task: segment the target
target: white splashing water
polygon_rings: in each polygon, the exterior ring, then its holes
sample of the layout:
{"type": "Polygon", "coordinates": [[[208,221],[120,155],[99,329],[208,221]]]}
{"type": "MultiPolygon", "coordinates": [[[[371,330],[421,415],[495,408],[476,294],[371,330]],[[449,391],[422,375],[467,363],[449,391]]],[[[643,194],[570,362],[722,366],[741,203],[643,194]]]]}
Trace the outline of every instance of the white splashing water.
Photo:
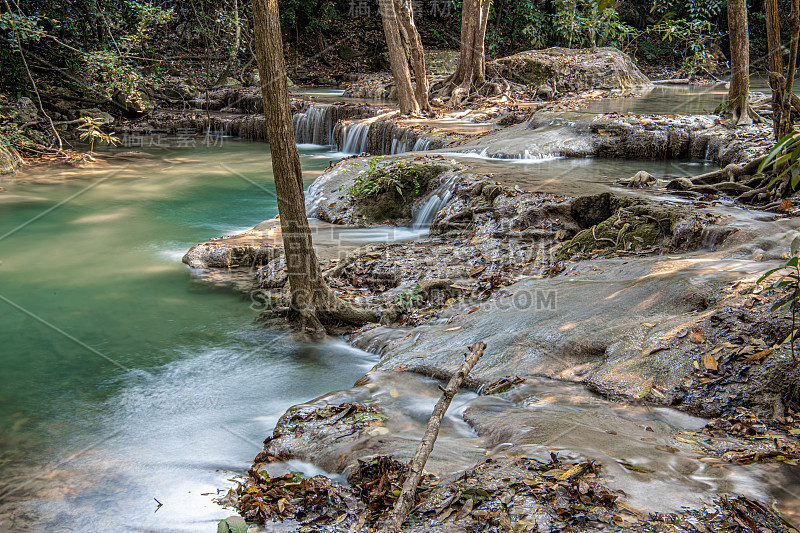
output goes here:
{"type": "Polygon", "coordinates": [[[431,140],[425,137],[419,137],[413,147],[412,151],[416,152],[419,151],[423,151],[428,150],[431,140]]]}
{"type": "Polygon", "coordinates": [[[456,176],[454,175],[444,182],[419,209],[412,220],[412,228],[416,230],[423,230],[428,232],[433,221],[437,213],[445,206],[452,196],[455,188],[456,180],[456,176]]]}
{"type": "Polygon", "coordinates": [[[349,154],[360,154],[368,151],[368,136],[370,125],[373,121],[369,120],[351,123],[347,125],[343,125],[342,130],[342,138],[340,151],[349,154]]]}
{"type": "Polygon", "coordinates": [[[312,105],[303,113],[296,113],[293,118],[293,123],[295,134],[295,139],[298,144],[331,145],[334,125],[330,116],[330,106],[324,106],[312,105]]]}

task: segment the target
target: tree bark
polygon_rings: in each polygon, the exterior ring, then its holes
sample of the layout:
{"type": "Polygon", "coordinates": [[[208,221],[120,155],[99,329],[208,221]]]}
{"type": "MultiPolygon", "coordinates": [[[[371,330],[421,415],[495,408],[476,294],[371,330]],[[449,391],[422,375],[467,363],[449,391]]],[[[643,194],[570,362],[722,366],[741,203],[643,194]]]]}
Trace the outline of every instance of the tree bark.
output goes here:
{"type": "Polygon", "coordinates": [[[459,369],[451,378],[441,397],[437,403],[429,420],[425,433],[409,466],[409,470],[398,498],[380,533],[397,533],[406,519],[414,503],[414,497],[423,473],[425,464],[432,451],[439,432],[442,420],[453,399],[467,375],[482,356],[486,347],[485,343],[479,341],[469,347],[469,351],[465,355],[465,361],[459,369]]]}
{"type": "Polygon", "coordinates": [[[411,0],[395,0],[400,28],[414,74],[415,86],[415,97],[421,111],[426,112],[430,112],[429,93],[429,86],[427,77],[423,45],[414,20],[411,0]]]}
{"type": "Polygon", "coordinates": [[[485,37],[491,0],[464,0],[462,6],[461,42],[459,64],[456,70],[444,83],[442,89],[438,92],[442,96],[449,96],[458,103],[469,94],[478,90],[485,84],[485,37]]]}
{"type": "Polygon", "coordinates": [[[780,32],[780,21],[778,11],[778,0],[766,0],[765,3],[767,39],[768,43],[768,64],[770,84],[772,91],[773,129],[776,141],[782,138],[780,134],[782,121],[783,101],[783,93],[785,81],[780,32]]]}
{"type": "Polygon", "coordinates": [[[424,54],[420,37],[414,23],[410,0],[380,0],[380,9],[397,96],[402,114],[417,114],[421,111],[428,111],[430,107],[428,97],[428,84],[426,75],[424,54]],[[411,76],[411,69],[412,65],[416,82],[416,91],[412,85],[411,76]]]}
{"type": "Polygon", "coordinates": [[[747,15],[747,0],[728,0],[728,21],[730,36],[731,68],[731,80],[729,86],[727,112],[732,115],[731,124],[735,126],[753,124],[749,111],[749,37],[747,15]]]}
{"type": "Polygon", "coordinates": [[[342,322],[357,324],[378,321],[378,314],[373,311],[357,308],[341,300],[332,292],[323,279],[317,257],[312,245],[312,238],[306,214],[300,161],[294,135],[279,19],[278,0],[253,0],[254,37],[264,105],[265,119],[269,141],[290,289],[290,301],[289,318],[313,336],[320,336],[325,334],[323,323],[342,322]]]}
{"type": "Polygon", "coordinates": [[[800,37],[800,0],[792,0],[789,20],[790,49],[788,70],[785,85],[782,103],[782,119],[779,133],[782,138],[791,133],[794,129],[794,125],[792,117],[792,104],[793,88],[798,52],[798,40],[800,37]]]}

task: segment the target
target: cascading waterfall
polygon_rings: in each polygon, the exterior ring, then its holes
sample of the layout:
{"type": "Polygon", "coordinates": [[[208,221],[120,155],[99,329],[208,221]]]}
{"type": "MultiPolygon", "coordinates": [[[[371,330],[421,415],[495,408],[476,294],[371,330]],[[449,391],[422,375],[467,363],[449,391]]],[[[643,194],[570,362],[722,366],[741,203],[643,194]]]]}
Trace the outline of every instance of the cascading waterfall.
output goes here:
{"type": "Polygon", "coordinates": [[[368,151],[370,121],[360,121],[342,126],[341,140],[339,148],[341,152],[352,154],[360,154],[368,151]]]}
{"type": "Polygon", "coordinates": [[[298,144],[305,144],[328,145],[332,144],[334,123],[331,119],[331,106],[310,105],[305,112],[295,114],[293,118],[293,123],[295,134],[295,139],[298,144]]]}
{"type": "Polygon", "coordinates": [[[445,206],[452,196],[457,181],[455,175],[445,181],[420,208],[413,217],[412,225],[413,230],[429,232],[432,223],[437,213],[445,206]]]}
{"type": "Polygon", "coordinates": [[[431,140],[425,137],[419,137],[413,147],[412,151],[416,152],[417,151],[424,151],[428,150],[431,140]]]}

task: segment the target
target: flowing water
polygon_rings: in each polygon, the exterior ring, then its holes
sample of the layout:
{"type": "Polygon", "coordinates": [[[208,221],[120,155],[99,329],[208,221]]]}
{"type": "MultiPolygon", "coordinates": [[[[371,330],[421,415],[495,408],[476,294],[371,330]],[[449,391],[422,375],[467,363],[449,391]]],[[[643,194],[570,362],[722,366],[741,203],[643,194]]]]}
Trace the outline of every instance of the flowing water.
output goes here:
{"type": "MultiPolygon", "coordinates": [[[[267,146],[230,142],[222,149],[189,149],[156,153],[150,159],[120,160],[86,169],[34,168],[0,182],[6,190],[0,193],[0,356],[3,378],[0,388],[0,450],[4,473],[0,492],[4,503],[35,498],[22,520],[11,526],[0,507],[0,530],[14,530],[32,522],[34,530],[127,531],[215,531],[215,521],[231,514],[211,501],[217,489],[232,485],[227,479],[246,468],[281,413],[291,405],[351,384],[374,363],[373,357],[340,343],[308,348],[298,347],[253,324],[256,313],[240,295],[192,282],[180,257],[191,245],[214,236],[233,233],[277,214],[267,146]]],[[[302,160],[309,183],[329,161],[307,153],[302,160]]]]}
{"type": "MultiPolygon", "coordinates": [[[[195,281],[179,258],[192,244],[252,227],[277,213],[267,146],[225,140],[225,146],[156,151],[138,156],[124,155],[84,168],[33,168],[0,181],[0,352],[4,378],[0,387],[0,459],[4,473],[0,486],[0,530],[61,531],[215,531],[217,520],[232,514],[212,501],[218,490],[231,487],[230,478],[246,469],[281,414],[290,406],[334,390],[347,388],[377,361],[377,357],[338,342],[303,347],[252,323],[257,314],[243,294],[195,281]]],[[[458,154],[463,161],[507,184],[570,195],[608,189],[609,177],[625,177],[643,169],[655,174],[698,174],[708,169],[706,162],[641,162],[531,157],[514,160],[491,159],[480,154],[458,154]]],[[[401,427],[396,430],[411,446],[424,427],[425,415],[438,391],[433,381],[405,375],[401,427]]],[[[430,220],[452,192],[447,182],[418,209],[413,227],[406,230],[346,230],[336,237],[342,244],[416,237],[427,233],[430,220]]],[[[466,449],[448,460],[467,463],[484,452],[478,438],[451,413],[448,439],[466,449]]],[[[301,154],[306,186],[341,155],[324,146],[304,146],[301,154]]],[[[304,140],[330,146],[332,131],[313,112],[306,117],[304,140]]],[[[489,412],[514,407],[466,395],[465,400],[489,412]]],[[[608,413],[608,403],[594,399],[581,408],[608,413]]],[[[355,152],[365,144],[363,131],[353,131],[351,149],[355,152]]],[[[297,463],[292,467],[314,473],[314,466],[297,463]]],[[[424,140],[402,149],[425,150],[424,140]]],[[[670,427],[680,428],[687,422],[671,418],[670,427]]],[[[372,395],[388,387],[376,381],[372,395]]]]}

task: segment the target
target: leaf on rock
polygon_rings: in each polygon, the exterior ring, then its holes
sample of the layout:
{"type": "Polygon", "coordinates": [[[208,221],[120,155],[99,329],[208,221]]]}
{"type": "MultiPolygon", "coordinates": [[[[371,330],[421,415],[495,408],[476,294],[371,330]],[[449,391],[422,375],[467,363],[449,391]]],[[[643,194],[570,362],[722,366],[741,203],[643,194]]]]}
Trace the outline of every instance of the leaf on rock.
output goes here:
{"type": "Polygon", "coordinates": [[[704,335],[701,330],[695,328],[690,331],[689,335],[689,339],[692,343],[697,344],[701,344],[706,341],[704,335]]]}
{"type": "Polygon", "coordinates": [[[712,354],[709,352],[704,355],[703,362],[704,366],[707,370],[716,371],[718,368],[718,362],[712,354]]]}

